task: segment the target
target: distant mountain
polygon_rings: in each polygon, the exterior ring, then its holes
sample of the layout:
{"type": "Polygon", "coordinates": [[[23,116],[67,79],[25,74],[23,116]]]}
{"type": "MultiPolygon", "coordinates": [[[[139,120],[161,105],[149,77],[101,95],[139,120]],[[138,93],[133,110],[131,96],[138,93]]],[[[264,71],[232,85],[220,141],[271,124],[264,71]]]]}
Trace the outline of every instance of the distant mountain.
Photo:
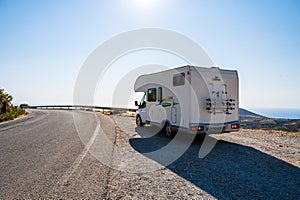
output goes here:
{"type": "Polygon", "coordinates": [[[239,112],[240,119],[258,119],[267,118],[263,116],[247,110],[242,108],[241,109],[240,107],[239,112]]]}
{"type": "Polygon", "coordinates": [[[239,111],[239,115],[241,123],[241,127],[244,128],[255,129],[276,130],[286,131],[291,132],[300,132],[300,120],[294,119],[287,119],[269,118],[255,113],[242,108],[240,108],[239,111]]]}

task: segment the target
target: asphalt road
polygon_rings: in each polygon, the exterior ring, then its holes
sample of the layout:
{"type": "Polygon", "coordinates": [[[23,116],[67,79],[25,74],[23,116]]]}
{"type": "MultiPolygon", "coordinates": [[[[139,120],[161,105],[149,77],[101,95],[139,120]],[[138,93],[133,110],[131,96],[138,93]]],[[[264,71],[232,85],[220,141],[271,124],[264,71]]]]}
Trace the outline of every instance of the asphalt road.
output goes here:
{"type": "MultiPolygon", "coordinates": [[[[105,198],[105,187],[107,179],[108,167],[104,166],[90,155],[84,151],[84,147],[76,131],[73,118],[73,113],[70,111],[46,111],[32,110],[29,115],[21,119],[0,125],[0,199],[17,198],[21,199],[38,198],[88,198],[90,197],[105,198]]],[[[92,132],[93,124],[95,124],[95,118],[91,113],[78,111],[82,120],[79,128],[86,129],[88,133],[92,132]]]]}

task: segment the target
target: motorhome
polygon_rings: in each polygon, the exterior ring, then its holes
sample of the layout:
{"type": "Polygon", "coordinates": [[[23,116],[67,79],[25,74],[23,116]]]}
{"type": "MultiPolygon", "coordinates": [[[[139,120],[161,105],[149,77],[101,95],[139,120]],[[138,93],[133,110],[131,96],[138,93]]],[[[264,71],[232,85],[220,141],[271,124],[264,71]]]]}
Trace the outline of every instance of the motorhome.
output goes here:
{"type": "Polygon", "coordinates": [[[135,101],[135,105],[139,107],[136,113],[136,125],[141,126],[149,124],[159,125],[168,137],[173,137],[179,128],[196,134],[219,133],[237,131],[240,129],[240,125],[238,112],[239,108],[239,97],[238,74],[236,70],[231,70],[221,69],[217,67],[206,68],[187,65],[155,73],[142,75],[137,78],[134,87],[135,92],[143,92],[144,95],[140,102],[135,101]]]}

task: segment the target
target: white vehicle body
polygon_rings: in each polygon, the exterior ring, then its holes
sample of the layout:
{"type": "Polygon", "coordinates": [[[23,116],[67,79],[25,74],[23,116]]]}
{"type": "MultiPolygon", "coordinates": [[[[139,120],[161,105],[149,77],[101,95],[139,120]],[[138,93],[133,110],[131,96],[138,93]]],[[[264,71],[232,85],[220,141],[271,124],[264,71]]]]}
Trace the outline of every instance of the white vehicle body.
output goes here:
{"type": "Polygon", "coordinates": [[[137,78],[134,87],[135,92],[144,92],[145,94],[141,102],[135,105],[139,107],[137,111],[137,124],[142,125],[145,123],[158,124],[163,128],[166,124],[172,127],[181,128],[198,133],[218,133],[234,131],[238,131],[240,127],[238,112],[239,108],[238,75],[236,70],[228,70],[220,69],[215,67],[209,68],[190,66],[184,66],[156,73],[143,75],[137,78]]]}

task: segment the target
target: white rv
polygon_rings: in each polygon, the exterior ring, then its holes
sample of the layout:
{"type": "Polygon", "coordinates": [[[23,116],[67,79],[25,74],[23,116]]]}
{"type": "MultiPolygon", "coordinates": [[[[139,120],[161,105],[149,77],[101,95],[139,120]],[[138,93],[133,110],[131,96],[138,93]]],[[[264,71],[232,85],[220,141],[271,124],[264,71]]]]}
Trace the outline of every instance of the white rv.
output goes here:
{"type": "Polygon", "coordinates": [[[183,66],[176,68],[156,73],[143,75],[137,78],[134,87],[135,92],[143,92],[145,93],[141,101],[134,104],[139,107],[136,114],[136,125],[141,126],[147,123],[157,124],[163,128],[165,133],[169,137],[173,137],[178,128],[194,133],[220,133],[234,131],[238,131],[240,127],[238,112],[239,108],[238,79],[238,75],[236,70],[227,70],[216,67],[207,68],[191,66],[183,66]]]}

